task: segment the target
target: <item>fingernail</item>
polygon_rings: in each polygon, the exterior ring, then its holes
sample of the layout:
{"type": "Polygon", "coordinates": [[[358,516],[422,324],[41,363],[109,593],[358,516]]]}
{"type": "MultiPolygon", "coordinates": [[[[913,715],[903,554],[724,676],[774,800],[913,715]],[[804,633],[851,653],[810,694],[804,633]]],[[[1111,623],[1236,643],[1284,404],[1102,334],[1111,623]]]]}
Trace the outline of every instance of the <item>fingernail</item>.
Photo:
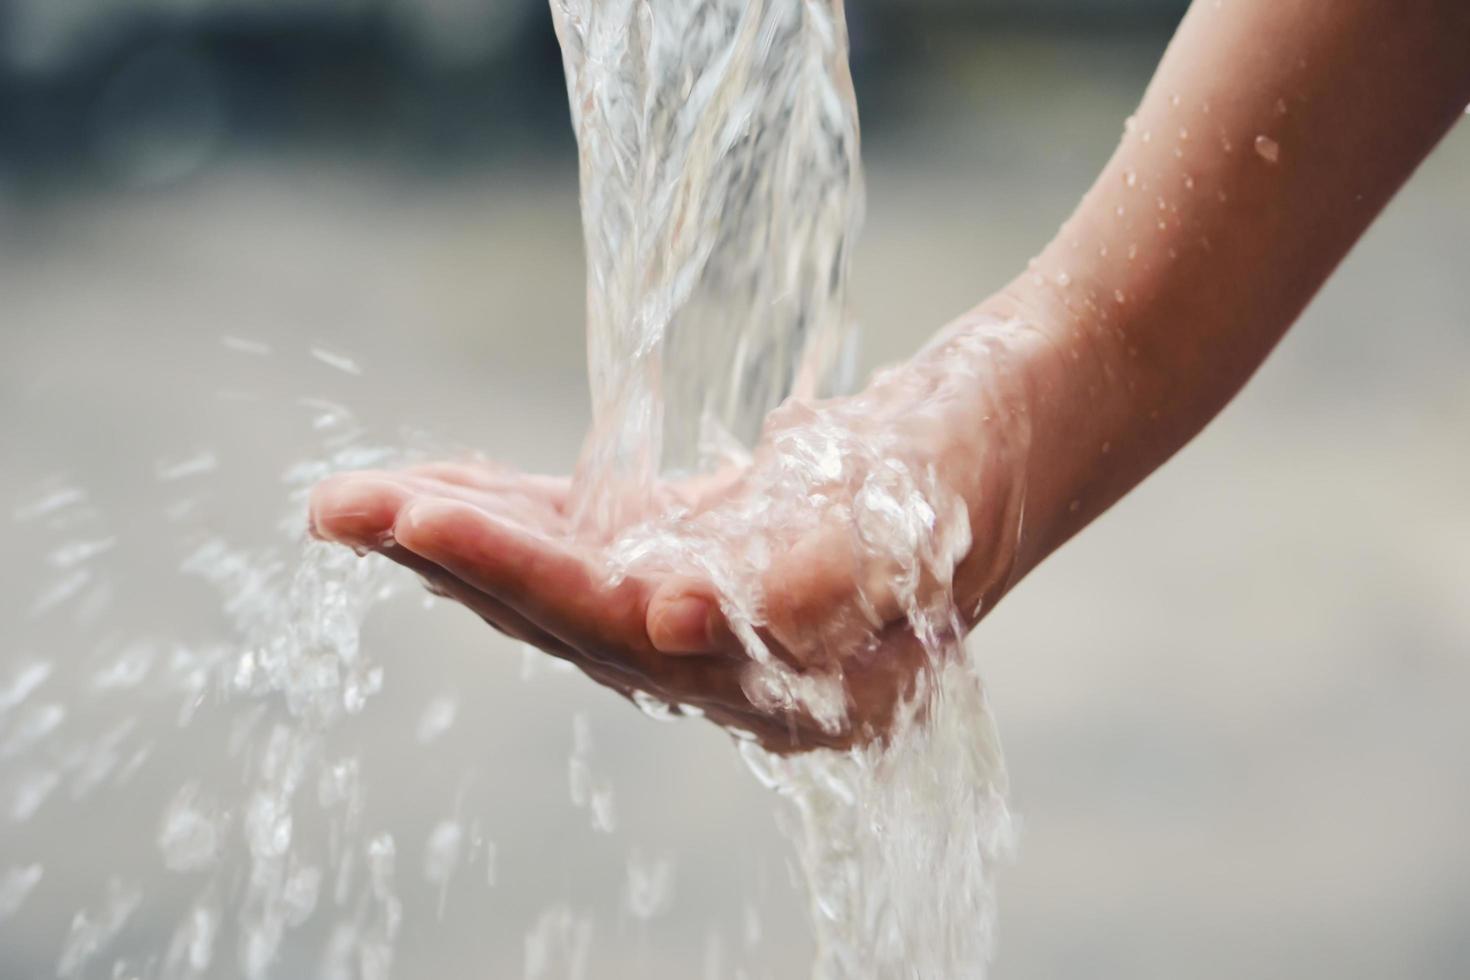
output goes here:
{"type": "Polygon", "coordinates": [[[392,493],[396,488],[382,481],[350,480],[324,485],[311,498],[308,514],[308,526],[311,533],[320,539],[353,545],[378,535],[392,522],[395,503],[392,493]]]}
{"type": "Polygon", "coordinates": [[[686,596],[664,604],[652,618],[650,625],[650,639],[657,650],[664,653],[699,653],[708,651],[712,645],[713,621],[717,607],[707,599],[690,596],[686,596]]]}

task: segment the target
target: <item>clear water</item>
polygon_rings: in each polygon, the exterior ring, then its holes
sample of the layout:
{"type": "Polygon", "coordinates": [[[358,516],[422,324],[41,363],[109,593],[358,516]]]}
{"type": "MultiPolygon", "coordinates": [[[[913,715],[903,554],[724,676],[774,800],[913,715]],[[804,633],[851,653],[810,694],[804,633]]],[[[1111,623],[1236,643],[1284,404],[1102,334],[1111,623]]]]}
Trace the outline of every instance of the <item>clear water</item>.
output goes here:
{"type": "Polygon", "coordinates": [[[589,368],[596,429],[582,464],[585,518],[600,528],[626,525],[648,498],[648,483],[661,471],[710,467],[732,444],[751,444],[768,412],[790,393],[813,395],[829,389],[851,346],[845,299],[850,249],[863,209],[857,114],[848,71],[843,11],[830,3],[552,0],[579,146],[586,259],[589,368]]]}

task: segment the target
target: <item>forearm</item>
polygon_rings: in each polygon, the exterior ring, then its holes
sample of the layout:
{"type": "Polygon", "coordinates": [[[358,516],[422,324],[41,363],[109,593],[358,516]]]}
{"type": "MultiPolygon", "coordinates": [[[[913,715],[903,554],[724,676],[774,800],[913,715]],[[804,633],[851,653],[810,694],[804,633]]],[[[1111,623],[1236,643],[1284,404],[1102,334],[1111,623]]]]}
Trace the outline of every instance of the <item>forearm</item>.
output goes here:
{"type": "Polygon", "coordinates": [[[1324,2],[1317,0],[1197,0],[1174,39],[1119,148],[1079,208],[1030,269],[987,306],[991,312],[1020,315],[1042,329],[1049,348],[1032,379],[1033,458],[1027,474],[1027,523],[1013,577],[1019,577],[1149,474],[1200,430],[1245,383],[1360,235],[1470,102],[1470,4],[1460,0],[1324,2]]]}

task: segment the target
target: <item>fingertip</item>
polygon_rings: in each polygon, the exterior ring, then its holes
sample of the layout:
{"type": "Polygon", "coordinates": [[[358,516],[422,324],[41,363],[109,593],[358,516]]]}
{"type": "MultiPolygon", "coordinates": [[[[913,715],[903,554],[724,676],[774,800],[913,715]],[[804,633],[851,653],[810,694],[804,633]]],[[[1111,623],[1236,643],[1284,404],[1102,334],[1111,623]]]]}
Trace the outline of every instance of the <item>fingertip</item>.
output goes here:
{"type": "Polygon", "coordinates": [[[391,529],[407,496],[407,491],[388,480],[352,474],[344,474],[326,479],[313,488],[308,507],[309,532],[317,538],[358,547],[375,547],[391,529]]]}
{"type": "Polygon", "coordinates": [[[703,654],[714,651],[718,640],[727,630],[723,614],[717,601],[709,595],[683,590],[665,589],[650,600],[646,620],[646,627],[650,641],[656,650],[665,654],[703,654]]]}

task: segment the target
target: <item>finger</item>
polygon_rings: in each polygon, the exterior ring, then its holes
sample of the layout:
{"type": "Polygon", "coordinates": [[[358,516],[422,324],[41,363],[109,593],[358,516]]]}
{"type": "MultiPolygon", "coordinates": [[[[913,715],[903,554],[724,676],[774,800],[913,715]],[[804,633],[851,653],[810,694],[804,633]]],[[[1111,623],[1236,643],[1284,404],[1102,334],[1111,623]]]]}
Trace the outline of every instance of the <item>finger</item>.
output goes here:
{"type": "Polygon", "coordinates": [[[418,473],[405,472],[394,475],[398,481],[422,496],[435,496],[467,503],[482,510],[511,519],[516,523],[548,533],[561,533],[565,528],[566,522],[559,501],[553,496],[549,497],[533,487],[506,488],[489,490],[418,473]]]}
{"type": "Polygon", "coordinates": [[[653,647],[661,653],[683,655],[730,651],[734,639],[716,594],[709,583],[690,579],[676,579],[662,584],[655,590],[648,603],[645,628],[653,647]]]}
{"type": "Polygon", "coordinates": [[[408,467],[403,472],[407,474],[439,480],[471,489],[492,492],[517,492],[536,496],[552,502],[560,509],[564,505],[569,493],[570,480],[566,477],[524,473],[490,463],[478,463],[445,461],[408,467]]]}
{"type": "Polygon", "coordinates": [[[397,481],[370,472],[342,474],[324,480],[312,489],[308,510],[310,533],[317,537],[359,548],[376,548],[391,531],[399,512],[412,496],[412,492],[397,481]]]}
{"type": "Polygon", "coordinates": [[[497,516],[458,501],[420,498],[402,510],[395,525],[394,536],[401,545],[448,570],[472,586],[491,595],[552,634],[585,651],[602,648],[612,654],[651,651],[644,624],[646,611],[644,591],[636,580],[628,580],[618,587],[609,587],[585,559],[561,543],[534,534],[497,516]]]}
{"type": "Polygon", "coordinates": [[[474,486],[429,475],[429,467],[400,471],[368,470],[339,474],[325,480],[312,491],[311,530],[315,535],[357,547],[371,547],[390,530],[397,511],[412,497],[422,495],[440,496],[465,502],[492,512],[502,513],[524,523],[554,531],[564,523],[560,507],[561,496],[550,477],[517,485],[505,480],[500,490],[488,490],[489,480],[474,486]]]}

